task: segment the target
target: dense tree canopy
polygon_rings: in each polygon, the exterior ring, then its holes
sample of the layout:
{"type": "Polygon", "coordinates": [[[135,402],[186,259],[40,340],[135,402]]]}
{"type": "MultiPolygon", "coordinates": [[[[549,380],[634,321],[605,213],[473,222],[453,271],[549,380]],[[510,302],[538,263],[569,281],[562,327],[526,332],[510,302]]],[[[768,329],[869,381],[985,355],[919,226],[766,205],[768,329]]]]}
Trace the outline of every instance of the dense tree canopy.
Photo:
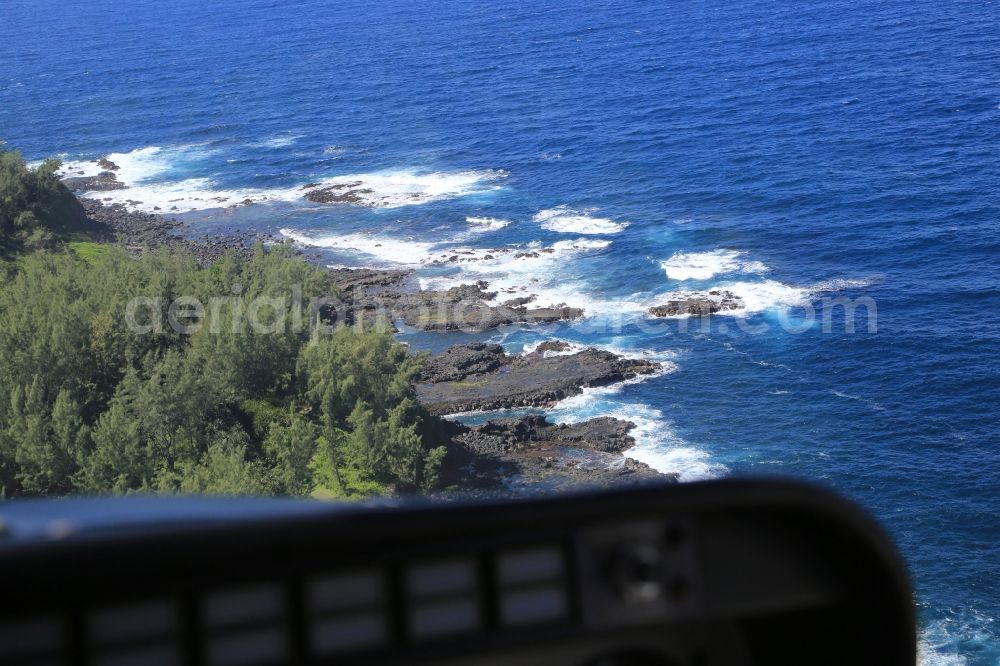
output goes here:
{"type": "Polygon", "coordinates": [[[20,257],[16,271],[0,291],[0,483],[6,496],[78,493],[187,492],[340,496],[425,489],[433,484],[445,450],[431,447],[440,424],[415,403],[412,384],[421,362],[387,332],[342,327],[332,332],[310,300],[331,296],[333,286],[325,272],[292,255],[288,248],[258,249],[250,261],[227,258],[203,268],[187,253],[164,252],[136,257],[122,248],[114,247],[88,262],[68,251],[42,251],[20,257]]]}

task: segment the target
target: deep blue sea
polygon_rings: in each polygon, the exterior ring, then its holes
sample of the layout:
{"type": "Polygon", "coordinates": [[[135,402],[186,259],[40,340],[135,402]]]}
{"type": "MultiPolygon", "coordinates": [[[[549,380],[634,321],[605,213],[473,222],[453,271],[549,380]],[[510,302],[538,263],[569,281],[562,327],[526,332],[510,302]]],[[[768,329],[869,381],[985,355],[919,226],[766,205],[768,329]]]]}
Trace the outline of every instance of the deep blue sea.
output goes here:
{"type": "MultiPolygon", "coordinates": [[[[210,233],[233,226],[281,232],[318,251],[329,264],[410,266],[425,286],[445,286],[481,278],[508,292],[586,308],[581,324],[480,334],[518,351],[549,337],[665,360],[670,371],[646,381],[586,393],[548,411],[563,422],[608,413],[637,423],[635,456],[688,480],[726,474],[787,474],[823,482],[868,506],[897,540],[913,572],[920,615],[923,664],[1000,664],[1000,5],[988,1],[649,2],[340,2],[257,0],[102,1],[3,0],[0,6],[0,139],[33,160],[60,154],[72,170],[94,169],[85,161],[111,153],[130,189],[108,195],[179,216],[210,233]],[[674,292],[726,288],[745,300],[740,316],[653,320],[644,311],[674,292]],[[367,205],[314,205],[301,200],[301,185],[323,181],[362,183],[367,205]],[[874,309],[876,330],[862,307],[850,333],[842,309],[822,323],[835,298],[874,309]],[[472,261],[440,267],[431,261],[468,247],[472,261]],[[527,246],[540,256],[515,258],[527,246]]],[[[414,344],[438,348],[475,335],[403,335],[414,344]]]]}

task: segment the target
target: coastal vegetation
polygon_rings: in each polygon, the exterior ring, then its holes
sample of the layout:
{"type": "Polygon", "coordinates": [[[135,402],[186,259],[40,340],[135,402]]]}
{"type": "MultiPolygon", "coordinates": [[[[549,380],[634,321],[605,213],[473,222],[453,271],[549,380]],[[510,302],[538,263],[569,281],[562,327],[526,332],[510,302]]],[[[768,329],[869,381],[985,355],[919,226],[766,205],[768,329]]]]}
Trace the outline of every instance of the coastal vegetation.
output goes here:
{"type": "Polygon", "coordinates": [[[58,240],[81,239],[85,220],[82,207],[74,196],[61,183],[57,175],[60,164],[58,160],[47,160],[36,168],[28,168],[20,154],[15,151],[0,151],[0,260],[8,259],[22,252],[53,247],[58,240]]]}
{"type": "Polygon", "coordinates": [[[205,267],[190,253],[175,248],[137,254],[123,247],[90,243],[78,201],[58,180],[56,161],[29,169],[18,154],[0,152],[0,228],[7,278],[0,290],[0,488],[2,496],[126,493],[210,493],[339,497],[429,490],[437,484],[446,449],[440,447],[442,423],[417,403],[412,383],[424,361],[384,330],[328,326],[322,311],[295,312],[302,302],[328,297],[336,290],[329,273],[295,256],[289,248],[257,246],[248,260],[229,255],[205,267]],[[179,300],[214,304],[210,325],[190,309],[175,311],[168,327],[154,305],[165,308],[179,300]],[[252,308],[268,326],[251,326],[246,315],[252,308]],[[137,300],[148,306],[141,316],[132,311],[137,300]]]}

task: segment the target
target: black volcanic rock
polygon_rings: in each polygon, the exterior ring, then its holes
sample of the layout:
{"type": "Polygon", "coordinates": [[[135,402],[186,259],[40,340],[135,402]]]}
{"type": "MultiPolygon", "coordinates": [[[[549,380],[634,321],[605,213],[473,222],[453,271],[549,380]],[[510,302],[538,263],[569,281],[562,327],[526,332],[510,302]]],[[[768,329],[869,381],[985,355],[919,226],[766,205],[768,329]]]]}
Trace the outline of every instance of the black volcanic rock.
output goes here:
{"type": "Polygon", "coordinates": [[[108,205],[93,199],[78,197],[79,202],[88,221],[94,237],[106,241],[118,240],[137,254],[158,247],[174,247],[186,249],[196,256],[201,264],[209,264],[228,254],[234,253],[241,258],[249,258],[252,253],[252,245],[263,238],[247,232],[232,231],[217,238],[194,241],[186,235],[192,230],[178,221],[161,215],[132,210],[121,204],[108,205]]]}
{"type": "Polygon", "coordinates": [[[370,195],[374,192],[369,188],[363,188],[361,180],[356,182],[338,183],[325,186],[314,183],[308,184],[300,189],[307,190],[303,197],[314,203],[333,203],[362,204],[366,201],[364,195],[370,195]]]}
{"type": "Polygon", "coordinates": [[[460,380],[471,375],[488,373],[496,370],[510,360],[499,344],[471,343],[470,344],[453,346],[441,354],[431,357],[426,361],[421,373],[421,381],[435,383],[460,380]]]}
{"type": "Polygon", "coordinates": [[[533,301],[533,297],[525,297],[499,305],[492,304],[498,292],[488,290],[489,284],[483,281],[456,286],[445,290],[419,290],[405,287],[404,280],[410,273],[406,271],[380,271],[368,269],[338,269],[333,271],[334,279],[341,288],[341,297],[350,307],[349,319],[370,324],[391,325],[399,320],[408,327],[426,331],[486,331],[502,326],[520,323],[548,323],[579,318],[584,314],[582,309],[564,306],[529,308],[523,304],[533,301]]]}
{"type": "Polygon", "coordinates": [[[693,293],[683,298],[669,300],[665,304],[652,307],[647,310],[653,316],[661,317],[683,315],[705,316],[724,311],[741,309],[744,305],[743,301],[736,295],[729,291],[720,291],[714,290],[704,294],[693,293]]]}
{"type": "Polygon", "coordinates": [[[475,410],[490,410],[534,406],[547,406],[570,396],[579,394],[584,387],[603,386],[661,370],[661,364],[651,361],[622,358],[610,352],[588,348],[575,354],[546,357],[538,352],[518,357],[509,356],[495,346],[457,345],[429,360],[417,389],[418,400],[433,414],[444,414],[475,410]]]}
{"type": "Polygon", "coordinates": [[[600,417],[576,424],[551,424],[544,416],[532,415],[519,418],[491,420],[480,426],[469,429],[456,437],[468,448],[480,454],[504,454],[519,450],[549,448],[568,445],[608,453],[620,453],[634,446],[634,439],[627,433],[636,426],[632,423],[609,417],[600,417]]]}
{"type": "Polygon", "coordinates": [[[629,433],[635,424],[610,417],[600,417],[576,424],[552,424],[542,416],[533,415],[517,418],[492,420],[475,428],[453,423],[454,432],[450,442],[446,475],[458,488],[505,495],[522,490],[527,493],[556,492],[586,486],[593,487],[616,486],[622,483],[673,483],[678,481],[676,474],[662,474],[623,453],[635,444],[629,433]]]}
{"type": "Polygon", "coordinates": [[[568,350],[572,347],[570,344],[564,341],[558,340],[549,340],[543,342],[536,347],[533,353],[539,354],[543,354],[550,351],[555,352],[560,352],[568,350]]]}
{"type": "Polygon", "coordinates": [[[62,181],[65,186],[72,191],[76,192],[87,191],[106,191],[127,189],[126,185],[118,180],[116,175],[111,171],[103,171],[96,176],[76,177],[63,178],[62,181]]]}

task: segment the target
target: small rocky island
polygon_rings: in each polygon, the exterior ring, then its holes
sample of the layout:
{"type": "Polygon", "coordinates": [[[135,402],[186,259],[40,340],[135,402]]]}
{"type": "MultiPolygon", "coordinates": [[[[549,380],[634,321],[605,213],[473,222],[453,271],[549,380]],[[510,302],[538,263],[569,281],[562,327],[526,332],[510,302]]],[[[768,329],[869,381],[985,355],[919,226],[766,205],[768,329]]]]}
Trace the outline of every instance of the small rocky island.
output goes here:
{"type": "Polygon", "coordinates": [[[728,290],[712,290],[705,293],[693,292],[668,301],[664,304],[649,308],[648,312],[652,315],[658,317],[680,316],[684,315],[705,316],[725,311],[738,310],[744,308],[744,302],[740,297],[728,290]]]}

